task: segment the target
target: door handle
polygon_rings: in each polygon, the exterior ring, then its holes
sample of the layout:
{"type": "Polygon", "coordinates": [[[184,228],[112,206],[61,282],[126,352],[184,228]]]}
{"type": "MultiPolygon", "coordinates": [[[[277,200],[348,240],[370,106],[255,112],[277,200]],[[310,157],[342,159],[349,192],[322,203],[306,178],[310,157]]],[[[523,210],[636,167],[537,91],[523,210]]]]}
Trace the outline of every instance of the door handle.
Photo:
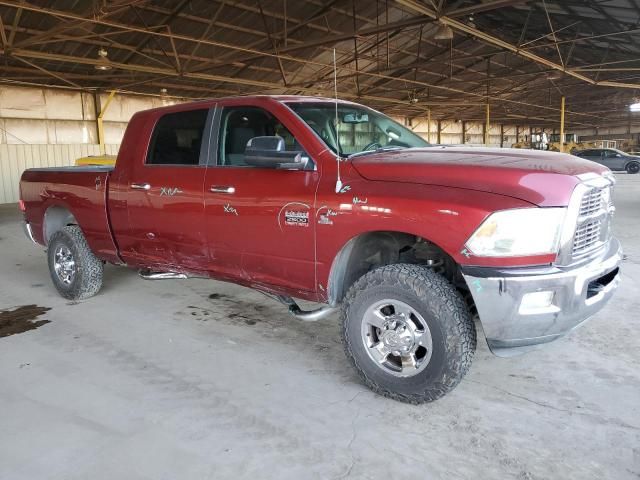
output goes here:
{"type": "Polygon", "coordinates": [[[210,191],[214,193],[218,193],[231,194],[235,193],[235,187],[231,186],[227,186],[215,185],[210,187],[210,191]]]}
{"type": "Polygon", "coordinates": [[[147,191],[150,190],[151,186],[149,183],[132,183],[130,186],[131,189],[139,190],[143,190],[147,191]]]}

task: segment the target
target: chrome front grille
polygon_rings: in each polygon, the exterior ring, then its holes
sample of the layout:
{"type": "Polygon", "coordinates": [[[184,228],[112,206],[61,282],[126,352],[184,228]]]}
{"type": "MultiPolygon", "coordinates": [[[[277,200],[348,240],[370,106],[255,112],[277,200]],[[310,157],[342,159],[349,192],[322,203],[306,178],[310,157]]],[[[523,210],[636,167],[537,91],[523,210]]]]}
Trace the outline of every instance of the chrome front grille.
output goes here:
{"type": "Polygon", "coordinates": [[[594,188],[589,191],[585,193],[583,197],[581,202],[579,216],[586,216],[594,213],[601,209],[602,199],[604,189],[594,188]]]}
{"type": "Polygon", "coordinates": [[[613,211],[613,206],[611,202],[611,186],[595,187],[585,191],[581,199],[575,232],[572,245],[572,257],[579,257],[596,249],[603,245],[609,239],[609,230],[610,218],[613,211]]]}
{"type": "Polygon", "coordinates": [[[599,241],[601,234],[601,220],[596,220],[584,224],[577,228],[574,239],[572,253],[577,255],[589,250],[599,241]]]}

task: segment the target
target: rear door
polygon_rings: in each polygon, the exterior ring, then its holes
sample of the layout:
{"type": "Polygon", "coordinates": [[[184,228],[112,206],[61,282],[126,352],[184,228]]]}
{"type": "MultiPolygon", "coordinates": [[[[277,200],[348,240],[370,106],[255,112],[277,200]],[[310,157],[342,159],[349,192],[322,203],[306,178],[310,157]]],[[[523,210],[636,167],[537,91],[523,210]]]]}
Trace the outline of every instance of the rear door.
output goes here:
{"type": "Polygon", "coordinates": [[[578,154],[580,157],[588,160],[593,161],[600,163],[602,163],[602,150],[596,149],[592,149],[590,150],[586,150],[578,154]]]}
{"type": "Polygon", "coordinates": [[[187,110],[168,112],[158,118],[153,129],[145,158],[131,164],[124,188],[129,190],[124,196],[128,218],[129,230],[125,242],[120,245],[121,253],[125,261],[159,269],[201,271],[206,270],[208,262],[208,252],[206,247],[203,194],[209,133],[214,109],[206,108],[192,108],[187,110]]]}
{"type": "Polygon", "coordinates": [[[216,120],[215,157],[206,172],[205,191],[206,225],[212,271],[223,277],[235,279],[242,278],[247,284],[279,286],[292,291],[315,291],[314,199],[319,176],[316,166],[311,165],[309,170],[283,170],[250,166],[245,163],[244,154],[247,143],[251,138],[261,136],[279,136],[284,138],[287,150],[304,151],[304,145],[291,132],[300,127],[291,121],[278,118],[275,107],[250,105],[244,101],[231,102],[221,108],[216,120]]]}

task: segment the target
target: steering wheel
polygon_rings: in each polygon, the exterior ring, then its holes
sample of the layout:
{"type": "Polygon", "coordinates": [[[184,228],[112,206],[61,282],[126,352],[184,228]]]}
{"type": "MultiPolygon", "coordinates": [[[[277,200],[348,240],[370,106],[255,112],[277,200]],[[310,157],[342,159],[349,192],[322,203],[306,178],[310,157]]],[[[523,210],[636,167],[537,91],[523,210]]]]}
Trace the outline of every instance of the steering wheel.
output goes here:
{"type": "Polygon", "coordinates": [[[375,141],[366,145],[363,150],[364,151],[374,150],[382,147],[383,146],[379,143],[375,141]]]}

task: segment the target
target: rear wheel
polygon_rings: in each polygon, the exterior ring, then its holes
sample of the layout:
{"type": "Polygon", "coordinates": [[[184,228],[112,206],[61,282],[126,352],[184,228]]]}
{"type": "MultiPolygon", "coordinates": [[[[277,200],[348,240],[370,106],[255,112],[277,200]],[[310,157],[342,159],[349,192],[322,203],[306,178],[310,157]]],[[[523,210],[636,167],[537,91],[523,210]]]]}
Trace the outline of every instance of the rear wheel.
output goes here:
{"type": "Polygon", "coordinates": [[[50,275],[57,290],[64,298],[75,300],[87,298],[96,294],[102,286],[103,270],[103,263],[93,253],[90,249],[82,232],[78,226],[70,225],[54,233],[49,240],[47,253],[50,275]]]}
{"type": "Polygon", "coordinates": [[[476,346],[476,332],[467,307],[459,293],[446,279],[424,266],[399,264],[381,267],[363,275],[347,292],[342,309],[343,337],[346,353],[365,383],[376,392],[394,399],[411,403],[420,403],[436,400],[450,391],[459,383],[469,369],[476,346]]]}
{"type": "Polygon", "coordinates": [[[627,173],[632,174],[636,174],[640,172],[640,163],[636,162],[630,162],[626,167],[626,169],[627,173]]]}

